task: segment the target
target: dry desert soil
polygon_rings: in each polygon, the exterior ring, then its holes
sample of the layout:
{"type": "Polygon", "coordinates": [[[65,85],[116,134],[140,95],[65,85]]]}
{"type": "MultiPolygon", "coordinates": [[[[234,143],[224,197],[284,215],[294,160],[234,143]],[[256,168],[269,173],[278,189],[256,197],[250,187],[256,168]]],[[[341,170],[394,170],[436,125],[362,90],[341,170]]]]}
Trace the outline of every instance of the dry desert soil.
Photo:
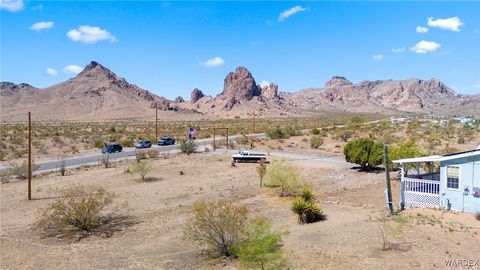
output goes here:
{"type": "MultiPolygon", "coordinates": [[[[1,185],[1,269],[242,269],[236,260],[221,258],[211,258],[206,251],[182,239],[185,222],[192,214],[192,206],[198,199],[213,200],[224,199],[247,205],[252,215],[263,215],[271,220],[273,229],[288,232],[282,239],[284,255],[293,269],[445,269],[445,259],[478,259],[480,255],[480,222],[471,214],[457,213],[423,209],[408,209],[395,218],[386,217],[383,174],[358,172],[342,161],[342,156],[332,152],[330,160],[339,160],[334,162],[304,159],[293,156],[286,157],[272,156],[268,160],[281,159],[300,168],[304,182],[313,186],[320,204],[328,218],[324,221],[306,225],[299,224],[295,215],[290,209],[292,198],[279,198],[275,190],[260,186],[254,164],[242,163],[233,168],[228,154],[221,150],[214,153],[199,153],[188,156],[174,153],[167,158],[150,159],[154,169],[150,174],[154,181],[141,183],[136,176],[126,173],[129,161],[118,162],[114,168],[90,167],[71,170],[63,177],[55,173],[38,177],[33,180],[33,201],[26,200],[26,181],[17,181],[1,185]],[[128,201],[128,211],[133,223],[115,232],[109,237],[102,235],[93,235],[77,241],[44,237],[40,232],[32,228],[38,209],[44,207],[60,195],[61,190],[74,184],[99,185],[116,193],[119,199],[128,201]]],[[[394,200],[398,203],[398,183],[394,182],[394,200]]]]}

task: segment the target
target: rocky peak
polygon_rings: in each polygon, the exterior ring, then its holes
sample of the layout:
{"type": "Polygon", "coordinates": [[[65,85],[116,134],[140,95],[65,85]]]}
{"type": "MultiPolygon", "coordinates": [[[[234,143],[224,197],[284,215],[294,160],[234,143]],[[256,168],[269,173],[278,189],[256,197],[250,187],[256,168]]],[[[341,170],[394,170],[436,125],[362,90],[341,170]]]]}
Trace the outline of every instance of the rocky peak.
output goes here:
{"type": "Polygon", "coordinates": [[[277,85],[274,83],[270,83],[270,85],[265,86],[262,88],[261,95],[266,98],[269,99],[275,99],[279,97],[278,94],[278,85],[277,85]]]}
{"type": "Polygon", "coordinates": [[[220,96],[225,98],[229,101],[225,104],[225,108],[231,109],[233,105],[239,101],[246,100],[251,100],[255,96],[260,96],[262,91],[260,87],[256,84],[255,80],[252,75],[247,68],[243,67],[237,67],[235,72],[230,72],[226,77],[224,81],[224,87],[223,91],[220,96]]]}
{"type": "Polygon", "coordinates": [[[106,77],[111,80],[121,80],[122,78],[117,77],[115,73],[114,73],[109,69],[103,66],[99,63],[95,61],[91,61],[76,77],[77,78],[92,77],[99,77],[103,76],[106,77]]]}
{"type": "Polygon", "coordinates": [[[191,96],[191,102],[194,103],[201,99],[203,96],[204,98],[204,93],[199,89],[198,88],[194,88],[192,91],[191,96]]]}
{"type": "Polygon", "coordinates": [[[186,101],[182,98],[184,97],[178,96],[175,98],[175,102],[178,103],[182,103],[186,101]]]}
{"type": "Polygon", "coordinates": [[[331,79],[325,83],[325,88],[338,87],[346,86],[348,85],[352,85],[352,82],[351,82],[344,77],[342,76],[333,76],[332,79],[331,79]]]}

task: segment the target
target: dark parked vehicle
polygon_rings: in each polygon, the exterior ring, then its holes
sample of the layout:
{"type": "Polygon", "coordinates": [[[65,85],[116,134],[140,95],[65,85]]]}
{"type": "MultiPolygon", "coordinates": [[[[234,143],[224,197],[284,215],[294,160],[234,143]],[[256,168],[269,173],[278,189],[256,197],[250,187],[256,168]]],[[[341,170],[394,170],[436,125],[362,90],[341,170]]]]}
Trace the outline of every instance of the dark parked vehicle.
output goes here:
{"type": "Polygon", "coordinates": [[[139,141],[139,142],[135,144],[135,148],[150,148],[152,146],[151,141],[146,140],[143,140],[139,141]]]}
{"type": "Polygon", "coordinates": [[[110,153],[121,152],[123,148],[122,147],[121,145],[117,144],[106,144],[105,147],[102,148],[102,152],[103,154],[110,153]]]}
{"type": "Polygon", "coordinates": [[[175,139],[173,138],[167,137],[163,137],[165,138],[160,138],[157,143],[159,145],[174,145],[175,143],[175,139]]]}

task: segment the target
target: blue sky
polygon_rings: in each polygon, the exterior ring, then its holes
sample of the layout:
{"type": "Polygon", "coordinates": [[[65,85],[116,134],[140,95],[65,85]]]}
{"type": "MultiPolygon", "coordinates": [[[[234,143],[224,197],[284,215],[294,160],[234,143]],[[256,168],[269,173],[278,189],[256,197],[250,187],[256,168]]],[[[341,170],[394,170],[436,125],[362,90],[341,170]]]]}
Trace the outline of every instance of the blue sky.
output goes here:
{"type": "Polygon", "coordinates": [[[226,74],[241,65],[249,68],[258,83],[265,81],[277,83],[281,91],[294,91],[309,87],[321,87],[332,75],[341,75],[355,83],[363,80],[419,78],[424,79],[437,78],[464,95],[480,93],[480,2],[304,2],[181,2],[137,1],[126,2],[86,1],[82,2],[1,0],[1,81],[26,82],[37,87],[46,87],[70,78],[92,60],[99,62],[127,80],[155,93],[170,98],[180,95],[188,98],[192,89],[196,87],[213,96],[221,91],[226,74]]]}

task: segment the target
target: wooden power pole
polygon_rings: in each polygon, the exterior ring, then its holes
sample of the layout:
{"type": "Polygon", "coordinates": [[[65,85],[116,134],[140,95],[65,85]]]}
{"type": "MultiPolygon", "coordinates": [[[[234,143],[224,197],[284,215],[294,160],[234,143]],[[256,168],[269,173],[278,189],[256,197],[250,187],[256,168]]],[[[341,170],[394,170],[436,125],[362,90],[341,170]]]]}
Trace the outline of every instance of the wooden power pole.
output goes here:
{"type": "Polygon", "coordinates": [[[28,112],[28,200],[30,200],[32,199],[31,194],[31,190],[32,172],[32,165],[31,146],[31,112],[28,112]]]}
{"type": "Polygon", "coordinates": [[[384,162],[386,178],[386,194],[387,198],[388,210],[390,215],[394,215],[394,212],[392,198],[391,184],[389,171],[388,162],[388,148],[385,144],[384,149],[384,162]]]}
{"type": "Polygon", "coordinates": [[[155,139],[158,140],[158,110],[156,105],[155,108],[156,115],[155,126],[155,139]]]}

